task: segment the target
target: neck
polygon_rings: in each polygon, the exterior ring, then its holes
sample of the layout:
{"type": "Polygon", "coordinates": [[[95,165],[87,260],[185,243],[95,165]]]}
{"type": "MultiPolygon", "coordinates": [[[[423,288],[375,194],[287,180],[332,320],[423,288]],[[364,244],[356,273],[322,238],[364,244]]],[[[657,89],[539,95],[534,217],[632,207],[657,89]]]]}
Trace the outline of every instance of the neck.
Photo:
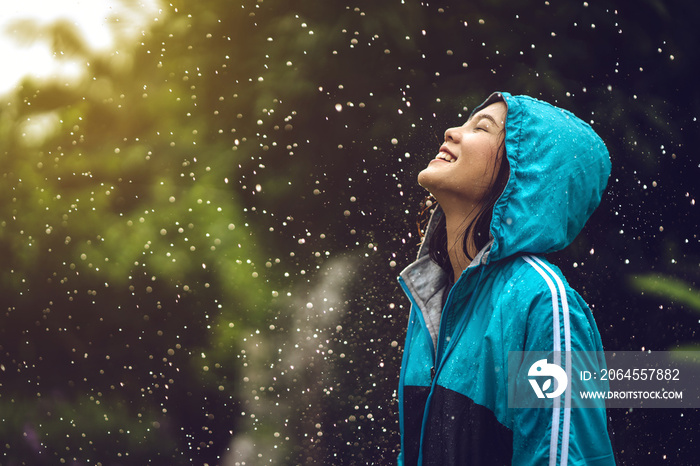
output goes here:
{"type": "Polygon", "coordinates": [[[467,251],[472,258],[478,253],[473,241],[473,231],[465,233],[465,229],[474,219],[478,211],[476,207],[469,206],[465,209],[452,209],[446,210],[443,205],[446,222],[447,244],[447,251],[453,271],[453,279],[455,283],[463,271],[467,268],[471,262],[465,253],[463,248],[464,234],[470,235],[467,239],[467,251]]]}

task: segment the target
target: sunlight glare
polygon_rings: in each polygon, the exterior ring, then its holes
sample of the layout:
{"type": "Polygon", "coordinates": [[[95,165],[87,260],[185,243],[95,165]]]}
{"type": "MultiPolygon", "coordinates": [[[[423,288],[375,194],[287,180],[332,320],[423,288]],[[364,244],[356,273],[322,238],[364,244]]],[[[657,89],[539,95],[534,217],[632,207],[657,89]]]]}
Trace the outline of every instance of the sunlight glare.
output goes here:
{"type": "Polygon", "coordinates": [[[127,2],[116,0],[26,0],[19,2],[3,2],[0,6],[0,56],[3,66],[3,71],[0,75],[0,95],[10,92],[24,76],[31,76],[38,79],[57,77],[70,81],[80,76],[85,65],[69,59],[56,60],[56,55],[51,49],[48,33],[41,31],[33,38],[28,38],[18,33],[17,23],[30,20],[36,28],[45,28],[58,20],[66,20],[73,24],[90,49],[97,52],[109,52],[115,45],[117,39],[125,39],[139,33],[159,15],[157,0],[143,0],[130,6],[127,2]]]}

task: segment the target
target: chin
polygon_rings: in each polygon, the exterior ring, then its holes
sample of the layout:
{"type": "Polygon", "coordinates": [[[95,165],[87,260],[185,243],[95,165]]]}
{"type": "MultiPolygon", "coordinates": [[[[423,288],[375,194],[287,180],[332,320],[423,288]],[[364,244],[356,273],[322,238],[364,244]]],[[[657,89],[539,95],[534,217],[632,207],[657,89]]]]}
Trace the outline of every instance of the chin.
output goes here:
{"type": "Polygon", "coordinates": [[[431,177],[429,168],[426,168],[419,172],[419,173],[417,177],[417,181],[419,185],[426,189],[430,190],[429,186],[431,185],[430,180],[431,177]]]}
{"type": "Polygon", "coordinates": [[[432,193],[435,191],[439,191],[439,187],[441,183],[440,177],[441,178],[440,174],[434,172],[431,167],[427,167],[420,172],[417,177],[417,181],[419,185],[432,193]]]}

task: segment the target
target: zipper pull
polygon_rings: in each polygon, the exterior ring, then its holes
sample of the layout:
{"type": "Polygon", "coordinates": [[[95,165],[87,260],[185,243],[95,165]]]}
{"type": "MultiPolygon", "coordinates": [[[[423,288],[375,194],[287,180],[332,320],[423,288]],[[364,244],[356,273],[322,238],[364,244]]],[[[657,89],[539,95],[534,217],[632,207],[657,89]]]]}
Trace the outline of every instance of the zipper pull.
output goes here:
{"type": "Polygon", "coordinates": [[[435,368],[433,365],[430,370],[430,372],[431,378],[430,376],[431,386],[435,376],[435,368]]]}

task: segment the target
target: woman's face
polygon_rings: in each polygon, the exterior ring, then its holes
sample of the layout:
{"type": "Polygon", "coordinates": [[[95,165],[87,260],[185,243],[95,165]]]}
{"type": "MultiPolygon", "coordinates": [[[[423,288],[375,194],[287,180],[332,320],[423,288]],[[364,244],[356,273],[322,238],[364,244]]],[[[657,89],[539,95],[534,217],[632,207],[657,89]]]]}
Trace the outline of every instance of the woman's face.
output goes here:
{"type": "Polygon", "coordinates": [[[503,143],[507,105],[501,101],[492,104],[477,112],[462,126],[448,129],[445,133],[445,142],[440,148],[438,154],[418,176],[418,183],[425,188],[446,208],[446,203],[456,202],[462,205],[475,207],[479,204],[494,183],[499,149],[503,143]]]}

